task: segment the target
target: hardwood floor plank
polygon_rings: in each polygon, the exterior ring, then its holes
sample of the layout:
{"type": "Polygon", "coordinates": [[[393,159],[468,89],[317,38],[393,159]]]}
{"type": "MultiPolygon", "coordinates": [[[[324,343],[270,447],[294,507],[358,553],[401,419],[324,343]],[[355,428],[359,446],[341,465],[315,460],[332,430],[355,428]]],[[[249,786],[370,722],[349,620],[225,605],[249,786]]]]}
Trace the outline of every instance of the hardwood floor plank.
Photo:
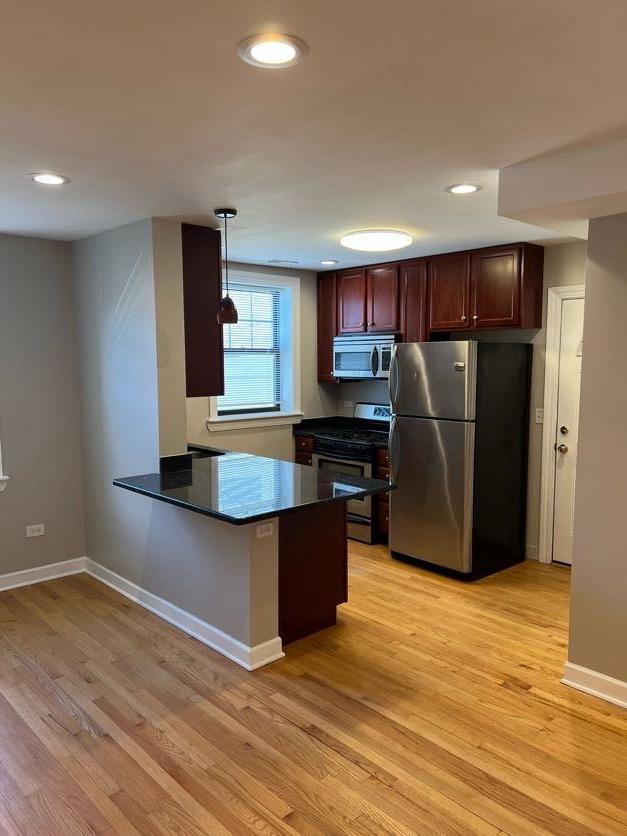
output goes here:
{"type": "Polygon", "coordinates": [[[337,626],[289,646],[287,658],[250,674],[88,576],[76,575],[0,594],[0,832],[20,834],[249,834],[614,834],[627,833],[627,714],[618,708],[562,686],[559,681],[567,647],[569,571],[528,562],[470,585],[391,559],[384,548],[350,544],[350,602],[340,608],[337,626]]]}

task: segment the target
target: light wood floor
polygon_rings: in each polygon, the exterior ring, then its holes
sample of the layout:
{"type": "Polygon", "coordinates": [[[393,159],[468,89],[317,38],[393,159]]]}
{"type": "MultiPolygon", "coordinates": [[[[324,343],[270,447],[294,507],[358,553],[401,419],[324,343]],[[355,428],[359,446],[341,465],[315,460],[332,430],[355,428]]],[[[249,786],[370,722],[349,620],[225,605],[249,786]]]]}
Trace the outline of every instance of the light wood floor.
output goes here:
{"type": "Polygon", "coordinates": [[[165,834],[272,833],[534,833],[627,833],[627,713],[559,684],[566,648],[569,571],[530,563],[473,584],[463,584],[390,560],[383,549],[354,545],[351,557],[351,603],[341,609],[340,625],[289,647],[286,659],[250,674],[84,575],[0,594],[0,833],[126,833],[165,834]]]}

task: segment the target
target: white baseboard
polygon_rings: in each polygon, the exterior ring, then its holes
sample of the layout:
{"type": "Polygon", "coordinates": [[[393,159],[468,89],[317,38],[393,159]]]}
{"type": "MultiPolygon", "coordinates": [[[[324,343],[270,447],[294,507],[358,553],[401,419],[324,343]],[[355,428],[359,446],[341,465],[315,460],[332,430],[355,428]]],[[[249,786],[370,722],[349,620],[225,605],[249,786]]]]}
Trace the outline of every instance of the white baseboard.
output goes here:
{"type": "Polygon", "coordinates": [[[525,555],[526,559],[534,560],[539,561],[539,551],[538,546],[527,545],[525,549],[525,555]]]}
{"type": "Polygon", "coordinates": [[[29,569],[18,571],[0,576],[0,592],[5,591],[83,572],[86,570],[86,557],[72,559],[29,569]]]}
{"type": "Polygon", "coordinates": [[[87,558],[85,570],[88,574],[202,642],[246,669],[250,671],[283,657],[281,637],[276,638],[255,646],[248,646],[215,627],[173,604],[127,580],[121,576],[87,558]]]}
{"type": "Polygon", "coordinates": [[[147,609],[198,640],[250,671],[284,657],[281,638],[276,638],[255,646],[248,646],[190,613],[129,581],[87,557],[74,559],[11,573],[0,576],[0,592],[80,573],[85,572],[141,606],[147,609]]]}
{"type": "Polygon", "coordinates": [[[627,682],[622,681],[593,670],[566,661],[562,683],[576,689],[627,709],[627,682]]]}

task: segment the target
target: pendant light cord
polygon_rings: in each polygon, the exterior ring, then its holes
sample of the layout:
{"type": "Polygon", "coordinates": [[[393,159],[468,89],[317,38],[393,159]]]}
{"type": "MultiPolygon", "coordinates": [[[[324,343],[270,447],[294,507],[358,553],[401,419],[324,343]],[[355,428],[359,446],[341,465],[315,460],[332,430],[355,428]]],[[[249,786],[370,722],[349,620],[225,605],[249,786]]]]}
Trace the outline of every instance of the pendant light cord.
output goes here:
{"type": "Polygon", "coordinates": [[[225,249],[225,269],[226,291],[226,296],[229,297],[229,278],[228,245],[228,237],[227,226],[228,222],[225,214],[224,221],[225,249]]]}

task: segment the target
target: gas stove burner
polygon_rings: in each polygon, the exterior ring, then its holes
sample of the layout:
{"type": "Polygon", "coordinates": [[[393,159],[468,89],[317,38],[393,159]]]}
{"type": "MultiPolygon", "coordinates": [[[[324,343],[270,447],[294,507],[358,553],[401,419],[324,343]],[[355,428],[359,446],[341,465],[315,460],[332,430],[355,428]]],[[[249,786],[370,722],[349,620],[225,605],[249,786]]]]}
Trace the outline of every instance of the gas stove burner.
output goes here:
{"type": "Polygon", "coordinates": [[[339,429],[332,429],[324,432],[316,437],[320,438],[343,441],[348,441],[356,443],[371,444],[377,441],[381,441],[387,439],[387,433],[380,431],[370,430],[339,429]]]}
{"type": "Polygon", "coordinates": [[[323,434],[324,437],[361,442],[369,442],[372,440],[372,436],[367,431],[345,430],[338,429],[329,431],[323,434]]]}

